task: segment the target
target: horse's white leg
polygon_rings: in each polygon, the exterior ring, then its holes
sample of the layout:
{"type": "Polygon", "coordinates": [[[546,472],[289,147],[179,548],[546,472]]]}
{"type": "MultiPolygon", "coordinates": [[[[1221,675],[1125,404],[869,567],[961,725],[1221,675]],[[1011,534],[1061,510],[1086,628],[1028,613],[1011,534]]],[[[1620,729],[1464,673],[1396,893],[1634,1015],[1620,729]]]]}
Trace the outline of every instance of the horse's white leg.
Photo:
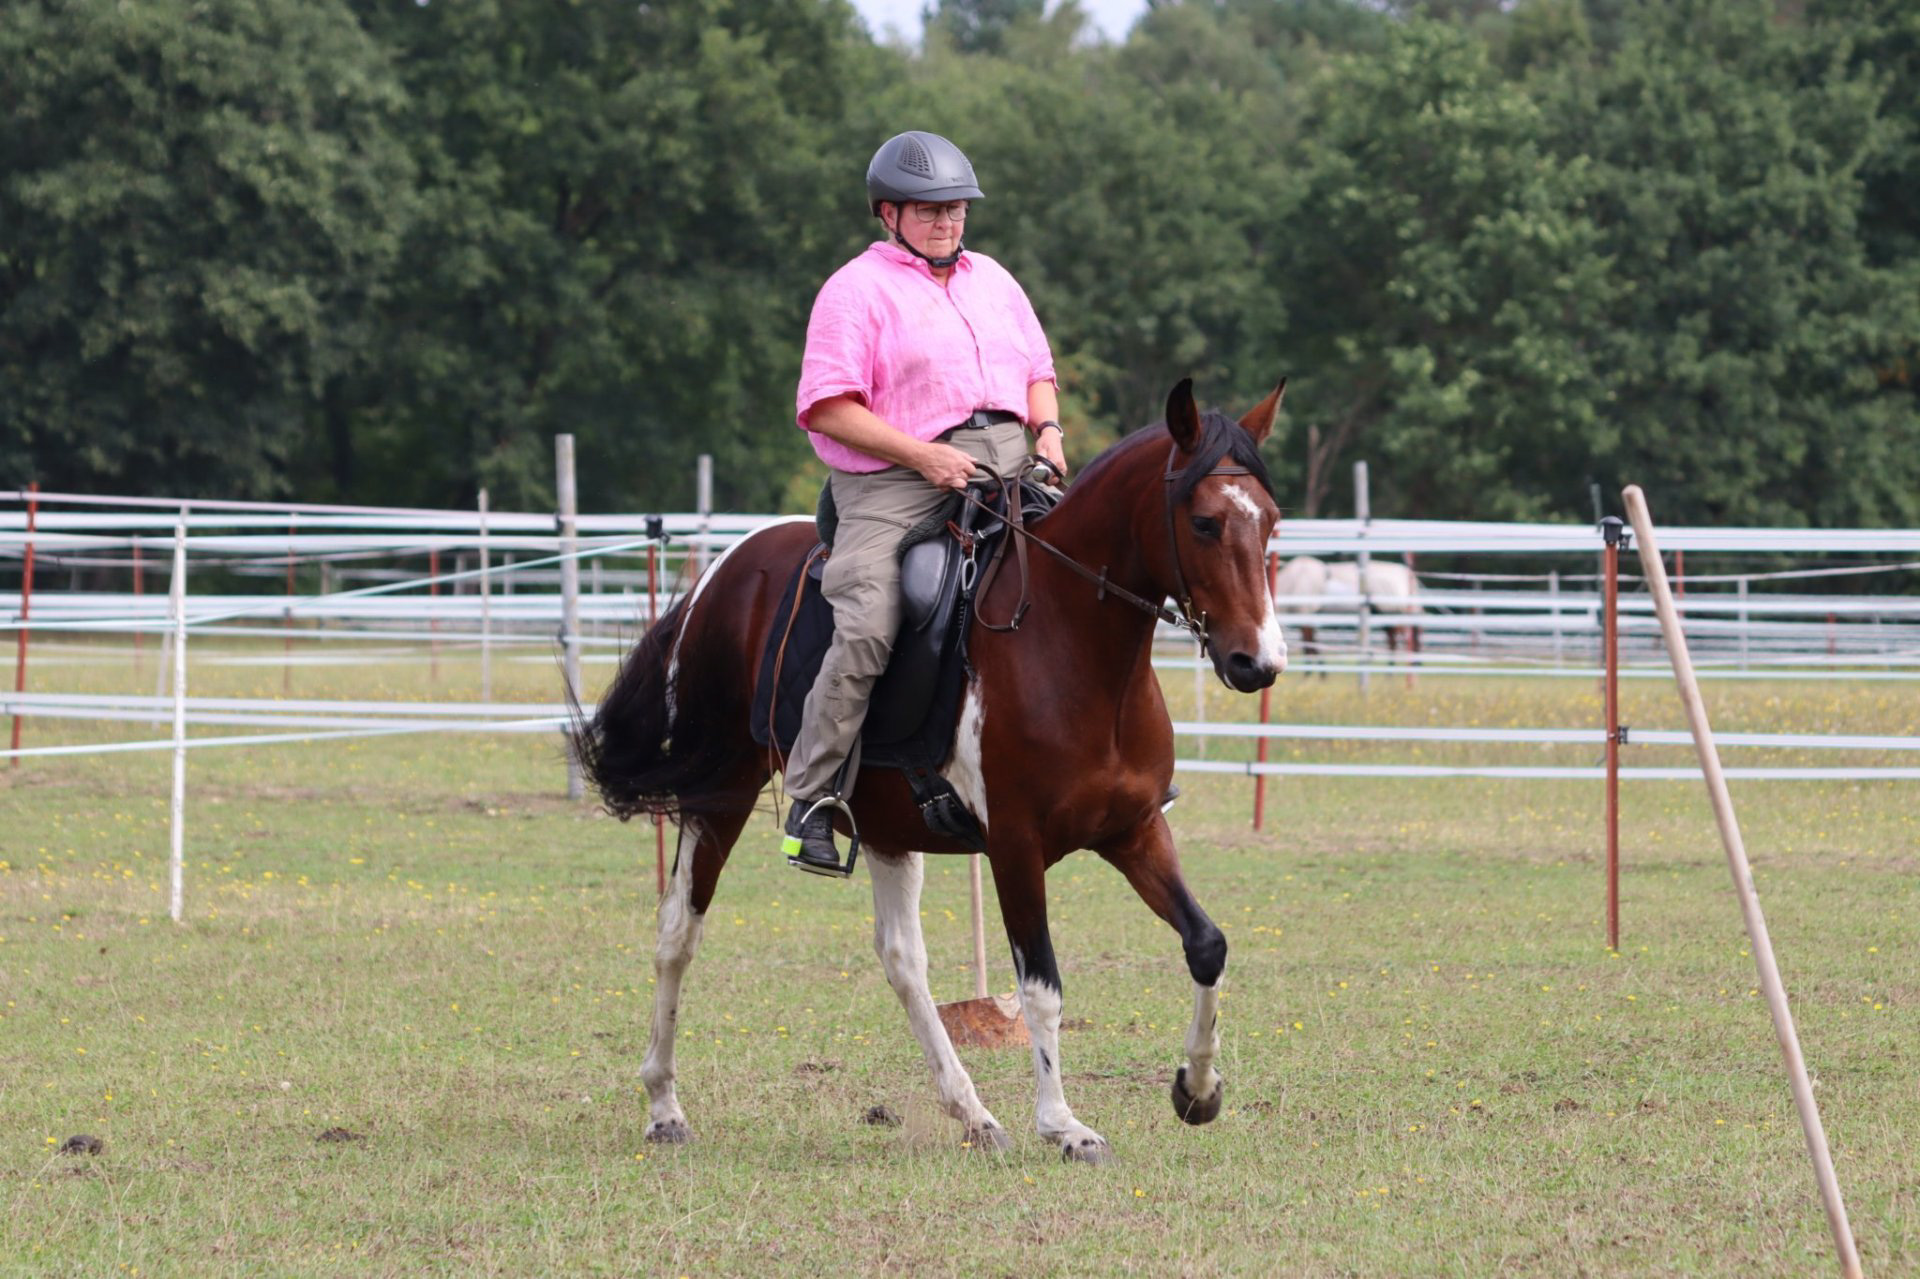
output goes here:
{"type": "Polygon", "coordinates": [[[1176,1077],[1173,1093],[1176,1112],[1190,1123],[1205,1123],[1217,1115],[1222,1098],[1221,1079],[1213,1066],[1219,1052],[1218,1013],[1220,982],[1217,978],[1211,986],[1194,981],[1194,1009],[1184,1046],[1188,1064],[1176,1077]]]}
{"type": "Polygon", "coordinates": [[[1062,986],[1046,917],[1045,864],[1037,850],[1030,848],[989,848],[994,885],[1016,969],[1023,1016],[1030,1036],[1036,1085],[1035,1124],[1040,1135],[1059,1146],[1065,1159],[1099,1163],[1111,1157],[1107,1140],[1075,1118],[1064,1097],[1059,1042],[1062,986]]]}
{"type": "Polygon", "coordinates": [[[927,960],[919,909],[924,877],[924,858],[917,851],[895,859],[874,855],[867,860],[875,905],[874,945],[889,981],[900,1000],[930,1070],[942,1107],[965,1126],[966,1140],[986,1149],[1006,1149],[1011,1143],[1002,1126],[982,1104],[969,1074],[961,1063],[930,996],[927,978],[927,960]]]}
{"type": "Polygon", "coordinates": [[[691,1133],[675,1093],[675,1048],[680,990],[683,976],[697,949],[703,931],[704,915],[694,910],[691,899],[695,858],[703,828],[699,822],[689,818],[680,830],[672,879],[658,909],[658,934],[655,953],[656,982],[650,1040],[640,1071],[650,1099],[650,1120],[644,1138],[651,1142],[677,1144],[691,1140],[691,1133]]]}
{"type": "Polygon", "coordinates": [[[1064,1159],[1093,1163],[1105,1162],[1110,1156],[1110,1146],[1099,1133],[1077,1120],[1065,1099],[1059,1045],[1059,1030],[1063,1001],[1049,944],[1046,956],[1047,977],[1023,970],[1020,991],[1023,1014],[1031,1037],[1036,1084],[1036,1127],[1041,1136],[1059,1145],[1064,1159]]]}

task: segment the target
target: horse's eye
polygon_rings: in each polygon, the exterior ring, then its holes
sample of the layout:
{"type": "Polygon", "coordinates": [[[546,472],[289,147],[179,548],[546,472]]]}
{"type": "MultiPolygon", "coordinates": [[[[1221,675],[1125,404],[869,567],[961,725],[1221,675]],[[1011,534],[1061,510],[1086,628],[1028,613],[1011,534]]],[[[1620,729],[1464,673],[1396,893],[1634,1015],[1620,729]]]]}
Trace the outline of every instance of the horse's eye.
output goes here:
{"type": "Polygon", "coordinates": [[[1219,521],[1210,517],[1200,516],[1194,516],[1191,520],[1191,525],[1195,533],[1203,538],[1216,539],[1220,536],[1222,530],[1219,521]]]}

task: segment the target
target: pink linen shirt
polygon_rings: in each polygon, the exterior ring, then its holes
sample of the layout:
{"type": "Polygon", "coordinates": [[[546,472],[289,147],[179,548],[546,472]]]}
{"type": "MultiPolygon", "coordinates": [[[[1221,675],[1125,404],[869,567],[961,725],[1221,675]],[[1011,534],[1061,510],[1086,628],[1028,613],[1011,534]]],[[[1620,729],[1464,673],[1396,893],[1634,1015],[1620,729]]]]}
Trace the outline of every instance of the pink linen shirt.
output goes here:
{"type": "MultiPolygon", "coordinates": [[[[852,393],[883,421],[919,440],[931,440],[978,409],[1005,410],[1027,418],[1027,387],[1056,377],[1049,345],[1027,296],[1008,271],[988,256],[964,250],[943,287],[926,263],[891,242],[876,242],[830,277],[817,296],[810,319],[797,394],[797,425],[806,430],[811,409],[822,400],[852,393]]],[[[860,474],[884,469],[891,464],[816,433],[809,435],[819,457],[834,469],[860,474]]]]}

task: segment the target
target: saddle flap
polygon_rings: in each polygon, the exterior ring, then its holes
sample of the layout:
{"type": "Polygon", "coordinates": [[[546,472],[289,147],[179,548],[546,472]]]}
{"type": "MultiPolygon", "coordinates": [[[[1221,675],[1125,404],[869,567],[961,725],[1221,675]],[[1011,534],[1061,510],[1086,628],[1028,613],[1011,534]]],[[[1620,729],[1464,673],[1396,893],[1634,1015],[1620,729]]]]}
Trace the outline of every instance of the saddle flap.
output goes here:
{"type": "Polygon", "coordinates": [[[907,551],[900,563],[902,606],[901,637],[926,632],[942,610],[942,602],[955,596],[964,555],[958,542],[947,535],[920,542],[907,551]]]}

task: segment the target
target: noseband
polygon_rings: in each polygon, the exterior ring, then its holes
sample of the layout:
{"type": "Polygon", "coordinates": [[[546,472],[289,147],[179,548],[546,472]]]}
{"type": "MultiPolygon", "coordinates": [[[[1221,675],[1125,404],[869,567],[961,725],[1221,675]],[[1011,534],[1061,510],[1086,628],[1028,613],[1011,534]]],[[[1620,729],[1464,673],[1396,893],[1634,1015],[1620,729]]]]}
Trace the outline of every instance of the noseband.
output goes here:
{"type": "MultiPolygon", "coordinates": [[[[1203,653],[1208,651],[1209,641],[1204,613],[1195,613],[1187,583],[1175,528],[1173,493],[1186,468],[1174,468],[1178,444],[1171,446],[1163,474],[1165,523],[1176,589],[1177,610],[1147,599],[1109,581],[1105,566],[1097,574],[1046,540],[1028,531],[1020,520],[1018,500],[1008,502],[1007,526],[1020,553],[1021,597],[1008,623],[996,625],[975,613],[982,625],[993,631],[1016,631],[1030,605],[1024,548],[1028,542],[1041,547],[1074,572],[1097,587],[1096,598],[1103,600],[1109,594],[1157,619],[1186,631],[1200,644],[1203,653]]],[[[1236,463],[1216,464],[1207,474],[1225,476],[1246,476],[1253,473],[1236,463]]],[[[963,489],[962,498],[992,516],[995,512],[963,489]]],[[[993,573],[1001,561],[997,556],[988,573],[993,573]]],[[[979,594],[983,599],[987,583],[983,580],[979,594]]]]}

